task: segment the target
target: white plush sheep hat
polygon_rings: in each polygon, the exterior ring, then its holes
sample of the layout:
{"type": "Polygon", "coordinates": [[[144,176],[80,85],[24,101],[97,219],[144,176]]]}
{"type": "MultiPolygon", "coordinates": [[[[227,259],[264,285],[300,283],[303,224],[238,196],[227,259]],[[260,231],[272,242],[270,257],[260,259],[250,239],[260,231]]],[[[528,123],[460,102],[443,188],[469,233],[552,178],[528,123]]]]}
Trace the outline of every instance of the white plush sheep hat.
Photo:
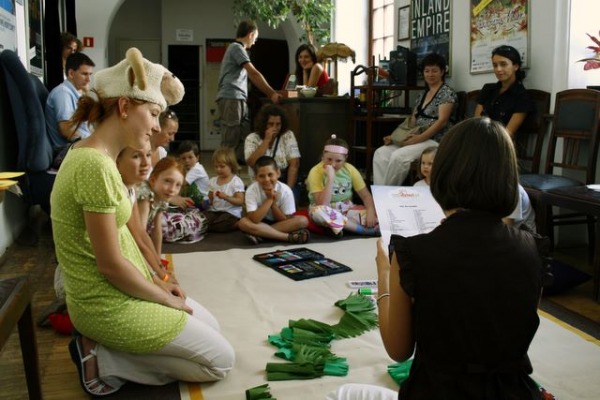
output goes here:
{"type": "Polygon", "coordinates": [[[129,48],[126,53],[126,58],[114,66],[101,70],[95,73],[93,88],[100,98],[128,97],[157,104],[164,110],[167,106],[179,103],[183,98],[185,91],[182,83],[178,78],[162,65],[151,62],[143,58],[142,53],[136,48],[129,48]]]}

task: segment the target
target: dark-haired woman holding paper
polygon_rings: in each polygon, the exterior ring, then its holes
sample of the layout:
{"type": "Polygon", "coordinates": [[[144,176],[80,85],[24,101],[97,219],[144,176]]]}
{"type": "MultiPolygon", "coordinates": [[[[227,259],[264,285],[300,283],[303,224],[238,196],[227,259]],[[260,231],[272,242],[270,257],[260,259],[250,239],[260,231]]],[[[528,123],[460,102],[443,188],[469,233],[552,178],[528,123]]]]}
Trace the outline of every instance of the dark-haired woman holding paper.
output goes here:
{"type": "Polygon", "coordinates": [[[437,399],[466,400],[535,400],[542,399],[541,390],[531,378],[533,368],[527,353],[540,322],[537,309],[547,271],[547,241],[527,231],[505,225],[501,219],[516,207],[518,194],[518,168],[513,144],[505,128],[499,122],[480,117],[466,120],[452,128],[441,141],[431,173],[431,193],[444,211],[446,218],[431,233],[391,239],[393,252],[389,255],[381,239],[378,243],[376,259],[378,286],[377,307],[380,334],[386,351],[394,361],[404,362],[413,357],[408,378],[401,383],[398,393],[390,388],[359,384],[344,384],[327,396],[326,400],[414,400],[437,399]]]}
{"type": "Polygon", "coordinates": [[[474,114],[476,116],[486,116],[503,124],[513,138],[529,113],[533,111],[533,105],[522,82],[526,75],[522,68],[521,56],[517,50],[511,46],[504,45],[496,48],[492,52],[492,63],[497,82],[484,85],[480,92],[474,114]]]}

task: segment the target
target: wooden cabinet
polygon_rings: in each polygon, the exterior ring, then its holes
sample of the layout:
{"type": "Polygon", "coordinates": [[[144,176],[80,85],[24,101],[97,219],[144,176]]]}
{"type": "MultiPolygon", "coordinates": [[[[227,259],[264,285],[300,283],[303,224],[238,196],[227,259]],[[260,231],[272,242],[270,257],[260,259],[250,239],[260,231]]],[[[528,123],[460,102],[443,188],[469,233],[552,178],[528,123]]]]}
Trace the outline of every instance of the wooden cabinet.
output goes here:
{"type": "Polygon", "coordinates": [[[351,153],[354,164],[363,174],[367,182],[371,182],[372,176],[372,157],[375,150],[383,144],[383,137],[390,134],[405,118],[409,117],[412,111],[411,92],[416,92],[424,90],[424,86],[387,85],[375,81],[378,67],[369,67],[359,66],[351,72],[351,93],[350,106],[352,113],[352,133],[349,141],[351,148],[351,153]],[[362,81],[360,85],[355,84],[362,81]]]}
{"type": "Polygon", "coordinates": [[[290,127],[297,139],[301,153],[300,168],[300,178],[304,179],[312,167],[320,162],[324,144],[333,134],[348,141],[351,135],[352,121],[350,109],[350,99],[346,97],[328,97],[320,98],[289,98],[280,100],[281,105],[286,111],[289,119],[290,127]]]}

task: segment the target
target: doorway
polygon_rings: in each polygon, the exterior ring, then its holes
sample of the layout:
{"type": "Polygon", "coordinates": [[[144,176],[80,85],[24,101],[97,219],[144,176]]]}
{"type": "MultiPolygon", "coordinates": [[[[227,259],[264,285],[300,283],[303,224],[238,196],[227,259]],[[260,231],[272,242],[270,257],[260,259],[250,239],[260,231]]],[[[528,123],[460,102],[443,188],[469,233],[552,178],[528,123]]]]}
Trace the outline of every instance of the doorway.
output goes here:
{"type": "Polygon", "coordinates": [[[168,45],[168,69],[180,79],[184,86],[185,90],[185,95],[182,101],[176,105],[169,107],[177,114],[179,121],[179,129],[174,141],[171,145],[170,151],[176,151],[179,145],[182,141],[189,140],[198,144],[201,150],[205,150],[200,142],[200,112],[202,105],[200,98],[201,87],[200,56],[202,50],[202,46],[196,45],[168,45]]]}

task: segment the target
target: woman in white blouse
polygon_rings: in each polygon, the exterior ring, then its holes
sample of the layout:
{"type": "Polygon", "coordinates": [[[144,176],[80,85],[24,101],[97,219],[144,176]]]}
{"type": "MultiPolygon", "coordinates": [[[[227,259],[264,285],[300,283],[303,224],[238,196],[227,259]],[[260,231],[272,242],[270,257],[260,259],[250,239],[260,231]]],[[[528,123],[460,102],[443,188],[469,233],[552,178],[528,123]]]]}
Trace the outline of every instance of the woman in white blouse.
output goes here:
{"type": "Polygon", "coordinates": [[[300,154],[298,144],[294,134],[291,130],[288,130],[288,119],[284,110],[280,107],[274,104],[266,104],[260,110],[255,120],[255,125],[256,131],[248,135],[245,141],[244,151],[245,153],[245,161],[249,168],[249,176],[254,177],[252,169],[257,159],[265,155],[270,156],[274,158],[281,172],[281,176],[279,180],[287,184],[290,188],[294,188],[297,182],[300,159],[300,154]]]}

